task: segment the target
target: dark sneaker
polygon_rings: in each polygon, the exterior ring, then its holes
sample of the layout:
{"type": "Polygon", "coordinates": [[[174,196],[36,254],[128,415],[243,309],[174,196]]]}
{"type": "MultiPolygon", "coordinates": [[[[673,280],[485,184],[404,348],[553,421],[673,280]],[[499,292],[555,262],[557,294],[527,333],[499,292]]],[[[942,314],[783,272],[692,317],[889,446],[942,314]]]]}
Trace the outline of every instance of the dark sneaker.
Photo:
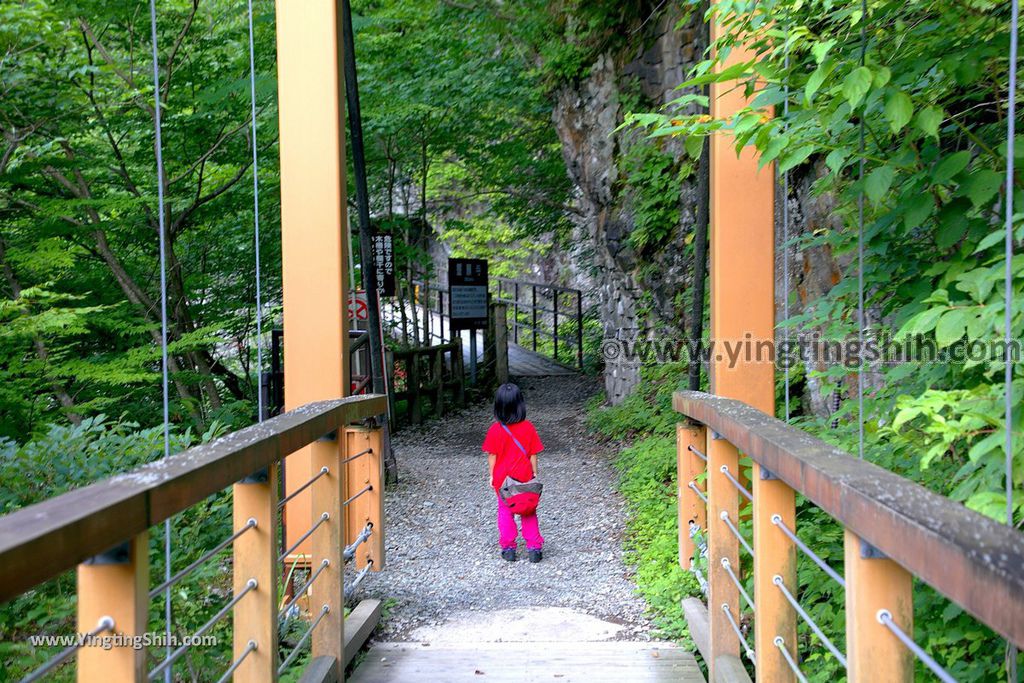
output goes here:
{"type": "Polygon", "coordinates": [[[541,549],[528,549],[528,558],[530,563],[539,563],[542,559],[542,553],[541,549]]]}
{"type": "Polygon", "coordinates": [[[513,562],[517,560],[516,553],[516,548],[508,548],[502,549],[501,553],[501,557],[506,561],[513,562]]]}

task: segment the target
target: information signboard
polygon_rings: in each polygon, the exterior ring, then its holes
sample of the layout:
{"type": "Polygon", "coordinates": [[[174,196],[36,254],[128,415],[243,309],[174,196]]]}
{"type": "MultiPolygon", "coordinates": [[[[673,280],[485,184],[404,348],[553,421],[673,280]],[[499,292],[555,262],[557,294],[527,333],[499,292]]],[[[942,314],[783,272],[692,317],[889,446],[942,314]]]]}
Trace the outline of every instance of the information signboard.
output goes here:
{"type": "Polygon", "coordinates": [[[393,238],[390,233],[373,233],[371,244],[371,255],[375,272],[375,279],[380,297],[393,297],[395,293],[394,257],[393,238]]]}
{"type": "Polygon", "coordinates": [[[450,258],[448,270],[449,294],[451,327],[452,331],[484,329],[487,325],[488,263],[483,259],[450,258]]]}

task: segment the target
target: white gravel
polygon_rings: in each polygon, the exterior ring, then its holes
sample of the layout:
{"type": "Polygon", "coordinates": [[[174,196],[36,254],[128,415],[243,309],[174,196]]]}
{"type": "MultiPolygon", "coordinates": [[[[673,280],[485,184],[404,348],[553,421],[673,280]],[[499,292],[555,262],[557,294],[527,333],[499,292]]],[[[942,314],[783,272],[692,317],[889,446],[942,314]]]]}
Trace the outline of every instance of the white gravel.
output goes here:
{"type": "Polygon", "coordinates": [[[528,416],[535,424],[546,449],[539,457],[540,476],[546,487],[539,510],[541,534],[545,537],[544,558],[540,564],[528,564],[521,538],[519,562],[510,563],[500,559],[495,521],[495,495],[489,485],[481,442],[492,420],[490,405],[482,404],[419,428],[406,428],[394,438],[401,483],[386,495],[386,567],[380,574],[373,573],[363,585],[361,596],[393,601],[389,613],[376,638],[384,640],[410,640],[413,628],[440,625],[453,613],[474,610],[495,611],[504,608],[565,607],[623,625],[616,637],[623,640],[647,640],[651,626],[623,558],[624,503],[614,489],[617,475],[611,464],[614,453],[588,435],[584,422],[585,403],[598,390],[594,380],[569,376],[523,379],[520,383],[527,398],[528,416]]]}

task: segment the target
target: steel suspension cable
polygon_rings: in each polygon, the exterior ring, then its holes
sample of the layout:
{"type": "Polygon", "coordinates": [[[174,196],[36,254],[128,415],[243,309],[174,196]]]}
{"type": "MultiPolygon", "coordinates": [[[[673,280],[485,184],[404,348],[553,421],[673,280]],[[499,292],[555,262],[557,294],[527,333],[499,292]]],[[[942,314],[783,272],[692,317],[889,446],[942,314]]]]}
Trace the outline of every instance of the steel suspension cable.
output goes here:
{"type": "Polygon", "coordinates": [[[218,683],[226,683],[232,679],[233,674],[249,655],[258,648],[257,642],[253,640],[249,640],[246,647],[243,651],[234,661],[224,674],[218,679],[218,683]]]}
{"type": "Polygon", "coordinates": [[[324,603],[317,618],[311,624],[296,643],[293,649],[278,667],[278,675],[283,674],[294,660],[302,651],[302,646],[309,638],[313,632],[330,610],[329,606],[324,603]]]}
{"type": "MultiPolygon", "coordinates": [[[[786,423],[790,421],[790,395],[789,328],[788,324],[789,314],[789,223],[788,198],[789,188],[788,180],[789,176],[788,170],[783,173],[782,213],[783,231],[783,318],[784,322],[783,331],[783,352],[786,356],[784,363],[784,411],[786,423]]],[[[787,21],[784,37],[784,67],[786,74],[786,81],[784,87],[783,114],[783,128],[788,131],[789,99],[790,90],[789,81],[790,56],[789,51],[789,25],[787,21]]]]}
{"type": "MultiPolygon", "coordinates": [[[[865,321],[864,286],[864,168],[866,100],[860,116],[859,129],[859,169],[857,256],[858,300],[857,318],[858,332],[858,362],[857,385],[858,411],[858,458],[864,459],[864,379],[863,346],[865,321]]],[[[861,0],[860,65],[864,67],[866,63],[867,39],[866,25],[868,17],[867,0],[861,0]]]]}
{"type": "Polygon", "coordinates": [[[745,653],[750,662],[756,665],[755,651],[751,648],[731,612],[730,606],[726,603],[721,603],[721,609],[725,614],[745,653]]]}
{"type": "Polygon", "coordinates": [[[732,569],[731,564],[727,558],[723,557],[721,560],[721,565],[736,587],[752,611],[756,611],[753,599],[750,596],[735,573],[732,569]]]}
{"type": "Polygon", "coordinates": [[[694,491],[695,494],[706,504],[708,504],[708,499],[706,495],[699,489],[694,481],[690,481],[687,486],[694,491]]]}
{"type": "Polygon", "coordinates": [[[187,576],[204,563],[226,548],[245,533],[251,529],[256,528],[258,525],[256,518],[249,518],[244,526],[239,530],[213,548],[207,551],[188,566],[178,572],[172,577],[150,591],[148,596],[152,599],[180,581],[187,576]]]}
{"type": "MultiPolygon", "coordinates": [[[[1006,172],[1005,187],[1005,226],[1004,249],[1005,253],[1004,294],[1004,339],[1007,351],[1005,361],[1004,378],[1005,468],[1006,520],[1009,527],[1014,527],[1013,506],[1013,471],[1012,394],[1013,367],[1011,361],[1010,346],[1012,342],[1013,293],[1012,282],[1013,276],[1012,261],[1014,249],[1013,240],[1013,225],[1014,203],[1013,193],[1014,175],[1016,96],[1017,78],[1019,8],[1019,0],[1011,0],[1011,13],[1009,60],[1006,172]]],[[[1017,648],[1011,643],[1008,647],[1008,673],[1011,681],[1017,681],[1017,648]]]]}
{"type": "Polygon", "coordinates": [[[753,497],[751,492],[738,480],[732,475],[727,465],[721,465],[720,470],[733,485],[748,501],[753,502],[753,497]]]}
{"type": "Polygon", "coordinates": [[[728,512],[722,511],[720,515],[720,518],[726,525],[746,550],[751,557],[754,557],[754,551],[750,544],[745,539],[737,528],[732,522],[729,517],[728,512]]]}
{"type": "Polygon", "coordinates": [[[257,135],[256,78],[252,0],[247,0],[248,38],[250,77],[250,107],[251,129],[252,167],[254,214],[255,308],[257,362],[257,391],[258,423],[263,421],[265,408],[262,387],[263,353],[261,271],[259,193],[257,135]]]}
{"type": "MultiPolygon", "coordinates": [[[[157,31],[157,21],[155,0],[149,0],[151,37],[152,71],[154,94],[154,113],[155,153],[157,169],[157,187],[159,243],[161,329],[162,403],[164,459],[170,456],[169,415],[168,325],[167,305],[166,224],[164,189],[165,177],[162,150],[162,113],[157,31]]],[[[171,578],[171,521],[169,517],[164,524],[164,579],[167,584],[171,578]]],[[[170,643],[172,626],[171,591],[168,584],[165,594],[165,616],[166,656],[170,658],[172,651],[170,643]]],[[[172,673],[169,666],[164,672],[165,683],[171,683],[172,673]]]]}
{"type": "Polygon", "coordinates": [[[39,680],[43,680],[50,672],[69,659],[83,647],[90,644],[91,639],[106,631],[113,631],[115,627],[115,620],[109,616],[103,616],[92,630],[81,635],[81,640],[65,648],[20,680],[20,683],[33,683],[39,680]]]}

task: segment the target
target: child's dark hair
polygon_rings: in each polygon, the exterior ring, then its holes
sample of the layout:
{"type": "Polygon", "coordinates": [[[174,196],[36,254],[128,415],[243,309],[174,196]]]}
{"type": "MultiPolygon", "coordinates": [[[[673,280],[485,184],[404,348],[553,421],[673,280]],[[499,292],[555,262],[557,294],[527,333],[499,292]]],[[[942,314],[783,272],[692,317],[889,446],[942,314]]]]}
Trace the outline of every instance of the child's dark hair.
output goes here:
{"type": "Polygon", "coordinates": [[[507,425],[521,422],[526,419],[526,407],[524,397],[519,387],[513,383],[504,383],[497,389],[494,402],[494,416],[500,422],[507,425]]]}

